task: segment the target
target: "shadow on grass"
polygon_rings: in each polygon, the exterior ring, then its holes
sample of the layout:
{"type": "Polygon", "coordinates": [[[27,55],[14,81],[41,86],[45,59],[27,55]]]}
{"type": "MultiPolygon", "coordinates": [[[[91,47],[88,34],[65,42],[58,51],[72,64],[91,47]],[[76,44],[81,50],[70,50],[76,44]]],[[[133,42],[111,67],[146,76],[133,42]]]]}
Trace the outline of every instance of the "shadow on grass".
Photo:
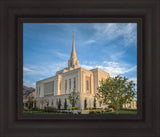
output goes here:
{"type": "Polygon", "coordinates": [[[23,111],[23,114],[62,114],[64,113],[51,112],[47,112],[35,111],[29,111],[31,112],[27,111],[23,111]]]}

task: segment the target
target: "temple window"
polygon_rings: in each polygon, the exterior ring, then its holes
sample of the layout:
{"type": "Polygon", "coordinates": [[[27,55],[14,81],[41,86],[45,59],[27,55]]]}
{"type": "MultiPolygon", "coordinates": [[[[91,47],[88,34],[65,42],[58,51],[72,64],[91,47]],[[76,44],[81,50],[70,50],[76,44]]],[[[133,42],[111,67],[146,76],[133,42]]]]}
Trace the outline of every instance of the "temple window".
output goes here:
{"type": "Polygon", "coordinates": [[[52,88],[52,92],[54,92],[54,82],[53,80],[52,88]]]}
{"type": "Polygon", "coordinates": [[[71,89],[71,79],[69,79],[69,89],[71,89]]]}
{"type": "Polygon", "coordinates": [[[74,76],[74,89],[76,89],[76,78],[74,76]]]}
{"type": "Polygon", "coordinates": [[[40,95],[40,86],[39,88],[39,97],[40,95]]]}
{"type": "Polygon", "coordinates": [[[66,94],[67,86],[67,80],[65,80],[65,92],[66,94]]]}
{"type": "Polygon", "coordinates": [[[86,80],[86,90],[89,90],[88,84],[88,80],[86,80]]]}

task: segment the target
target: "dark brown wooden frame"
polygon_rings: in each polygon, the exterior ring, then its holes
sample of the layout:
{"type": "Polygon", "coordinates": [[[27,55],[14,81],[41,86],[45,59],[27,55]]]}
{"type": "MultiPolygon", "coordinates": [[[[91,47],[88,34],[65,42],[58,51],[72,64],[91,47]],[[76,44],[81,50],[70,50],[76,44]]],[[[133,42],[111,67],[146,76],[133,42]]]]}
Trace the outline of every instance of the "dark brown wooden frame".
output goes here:
{"type": "Polygon", "coordinates": [[[82,119],[89,120],[113,120],[117,119],[122,120],[122,119],[127,120],[125,119],[132,120],[139,120],[143,119],[142,111],[143,112],[142,106],[143,102],[142,98],[143,90],[141,85],[143,85],[142,80],[142,60],[142,55],[143,55],[142,51],[143,47],[141,43],[142,43],[142,18],[124,18],[126,17],[120,18],[93,18],[88,17],[86,18],[81,18],[83,17],[77,18],[38,18],[34,18],[16,17],[17,23],[14,25],[18,25],[18,29],[17,33],[18,37],[18,41],[16,41],[16,49],[18,49],[18,53],[17,59],[18,63],[18,68],[16,73],[18,74],[18,80],[17,84],[18,89],[16,93],[18,99],[17,104],[17,109],[16,107],[18,114],[18,119],[50,119],[55,120],[59,119],[68,120],[84,120],[82,119]],[[133,115],[128,114],[115,116],[117,115],[103,115],[105,114],[99,115],[72,115],[64,114],[58,115],[60,114],[46,115],[40,115],[36,114],[32,115],[28,114],[23,115],[23,108],[22,104],[23,100],[22,95],[23,97],[22,89],[23,91],[23,84],[22,86],[23,80],[23,69],[22,71],[23,63],[23,23],[43,23],[41,22],[46,23],[72,23],[80,23],[78,22],[85,23],[93,23],[99,22],[104,23],[109,22],[128,23],[126,22],[133,23],[137,23],[138,37],[139,37],[138,44],[137,53],[138,51],[138,60],[137,58],[138,64],[139,64],[137,68],[138,76],[138,88],[137,86],[138,92],[138,98],[137,102],[138,106],[138,113],[133,115]]]}
{"type": "Polygon", "coordinates": [[[100,136],[119,136],[134,137],[138,136],[153,137],[160,137],[160,125],[159,110],[160,112],[159,92],[160,88],[158,84],[160,80],[159,75],[159,60],[160,58],[159,53],[160,49],[159,45],[160,29],[159,25],[160,21],[159,13],[160,13],[160,0],[121,0],[103,1],[93,0],[91,3],[89,0],[85,1],[75,1],[71,0],[67,1],[63,0],[48,1],[41,0],[29,1],[25,0],[9,1],[0,1],[0,2],[0,70],[1,81],[0,90],[0,137],[37,137],[70,136],[82,136],[86,137],[91,136],[95,137],[100,136]],[[22,22],[35,22],[138,22],[138,106],[138,115],[108,115],[107,117],[103,115],[95,116],[80,116],[76,115],[72,116],[66,115],[55,115],[55,117],[46,115],[41,116],[37,115],[32,116],[30,115],[22,115],[22,93],[20,92],[22,89],[22,56],[23,58],[22,49],[22,22]]]}

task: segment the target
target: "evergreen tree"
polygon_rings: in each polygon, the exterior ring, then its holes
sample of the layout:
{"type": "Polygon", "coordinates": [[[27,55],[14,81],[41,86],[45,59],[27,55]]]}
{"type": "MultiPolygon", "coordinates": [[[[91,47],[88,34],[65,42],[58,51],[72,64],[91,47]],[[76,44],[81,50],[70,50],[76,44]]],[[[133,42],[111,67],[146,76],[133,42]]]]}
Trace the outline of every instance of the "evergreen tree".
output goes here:
{"type": "Polygon", "coordinates": [[[84,109],[88,108],[87,107],[87,100],[85,98],[84,103],[84,109]]]}
{"type": "Polygon", "coordinates": [[[58,109],[61,109],[61,99],[59,99],[58,104],[58,109]]]}
{"type": "Polygon", "coordinates": [[[66,111],[68,106],[67,103],[67,99],[65,97],[64,108],[66,111]]]}
{"type": "Polygon", "coordinates": [[[94,100],[93,102],[95,109],[96,107],[96,98],[94,96],[94,100]]]}

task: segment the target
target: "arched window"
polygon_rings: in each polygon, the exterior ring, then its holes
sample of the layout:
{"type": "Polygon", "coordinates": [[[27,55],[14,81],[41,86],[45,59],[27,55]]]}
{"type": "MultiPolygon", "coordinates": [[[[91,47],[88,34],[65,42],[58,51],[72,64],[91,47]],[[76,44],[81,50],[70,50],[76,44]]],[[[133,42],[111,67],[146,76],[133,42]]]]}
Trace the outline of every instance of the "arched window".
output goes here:
{"type": "Polygon", "coordinates": [[[54,91],[54,82],[53,80],[52,91],[53,93],[54,91]]]}
{"type": "Polygon", "coordinates": [[[71,79],[69,79],[69,89],[71,89],[71,79]]]}
{"type": "Polygon", "coordinates": [[[88,81],[87,79],[86,81],[86,90],[88,91],[89,90],[88,81]]]}
{"type": "Polygon", "coordinates": [[[40,95],[40,86],[39,88],[39,97],[40,95]]]}
{"type": "Polygon", "coordinates": [[[76,89],[76,78],[74,76],[74,81],[73,86],[74,84],[74,89],[76,89]]]}

